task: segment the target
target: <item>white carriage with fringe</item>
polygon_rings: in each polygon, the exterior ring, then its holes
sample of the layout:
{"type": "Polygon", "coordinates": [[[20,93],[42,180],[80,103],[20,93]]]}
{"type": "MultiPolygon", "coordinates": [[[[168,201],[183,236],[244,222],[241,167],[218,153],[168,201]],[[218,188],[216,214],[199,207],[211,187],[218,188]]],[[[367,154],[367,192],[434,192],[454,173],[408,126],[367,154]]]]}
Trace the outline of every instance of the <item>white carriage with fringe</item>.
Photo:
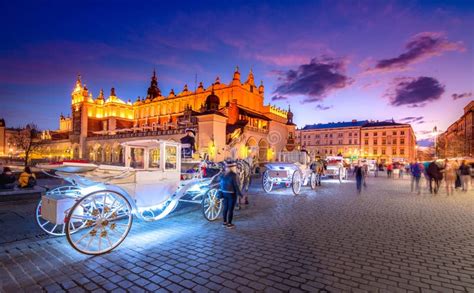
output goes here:
{"type": "Polygon", "coordinates": [[[119,245],[126,237],[132,225],[134,215],[144,220],[149,221],[161,219],[174,210],[179,202],[201,203],[203,216],[210,221],[217,219],[221,210],[221,201],[217,198],[218,186],[218,176],[222,169],[217,168],[214,177],[202,178],[199,162],[181,158],[181,143],[159,140],[138,140],[124,143],[125,166],[98,165],[87,163],[70,163],[38,165],[42,170],[55,171],[55,176],[64,180],[70,184],[50,190],[43,196],[36,209],[37,224],[48,234],[59,236],[66,235],[68,242],[78,251],[87,254],[102,254],[110,251],[119,245]],[[194,170],[189,173],[189,167],[194,170]]]}

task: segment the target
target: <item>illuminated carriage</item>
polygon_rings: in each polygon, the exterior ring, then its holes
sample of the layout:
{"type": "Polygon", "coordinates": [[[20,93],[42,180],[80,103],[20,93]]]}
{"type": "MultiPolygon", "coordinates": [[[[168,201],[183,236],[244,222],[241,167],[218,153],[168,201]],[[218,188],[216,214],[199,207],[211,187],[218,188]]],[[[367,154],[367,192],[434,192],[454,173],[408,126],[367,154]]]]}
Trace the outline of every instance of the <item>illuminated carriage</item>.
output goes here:
{"type": "Polygon", "coordinates": [[[272,191],[273,187],[283,185],[286,187],[291,187],[294,195],[298,195],[300,193],[301,187],[309,184],[312,189],[315,189],[317,185],[319,173],[313,170],[308,153],[303,151],[297,151],[293,152],[282,152],[278,154],[279,162],[271,163],[265,165],[266,169],[262,177],[262,184],[264,191],[268,193],[272,191]]]}
{"type": "Polygon", "coordinates": [[[45,170],[54,170],[57,177],[64,179],[69,185],[56,188],[46,193],[38,205],[36,215],[37,222],[44,231],[52,235],[66,235],[69,243],[78,251],[87,254],[102,254],[110,251],[119,245],[126,237],[132,225],[134,215],[146,221],[158,220],[172,212],[180,201],[201,204],[203,216],[210,221],[217,219],[221,210],[221,201],[217,198],[219,169],[214,176],[202,179],[199,162],[181,159],[181,143],[157,140],[142,140],[124,143],[125,153],[125,167],[117,166],[76,163],[69,163],[37,166],[45,170]],[[182,170],[187,166],[197,170],[191,172],[182,170]]]}

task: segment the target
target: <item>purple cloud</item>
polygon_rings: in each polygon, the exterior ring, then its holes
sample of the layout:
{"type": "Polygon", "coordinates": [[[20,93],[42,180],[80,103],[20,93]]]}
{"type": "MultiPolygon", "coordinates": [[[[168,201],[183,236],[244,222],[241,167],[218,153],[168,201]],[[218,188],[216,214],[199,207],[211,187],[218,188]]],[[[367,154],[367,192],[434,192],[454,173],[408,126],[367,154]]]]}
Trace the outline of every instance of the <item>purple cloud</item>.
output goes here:
{"type": "Polygon", "coordinates": [[[438,100],[445,91],[444,86],[439,83],[439,81],[431,77],[426,77],[422,76],[417,78],[401,78],[395,79],[395,84],[393,88],[389,89],[385,95],[388,97],[392,106],[401,106],[406,105],[412,107],[421,107],[425,106],[427,102],[438,100]]]}
{"type": "Polygon", "coordinates": [[[407,123],[415,123],[420,124],[425,122],[423,121],[422,121],[424,117],[422,116],[415,117],[411,116],[407,117],[405,117],[400,119],[400,122],[407,123]]]}
{"type": "Polygon", "coordinates": [[[411,64],[436,56],[439,56],[448,51],[464,51],[465,48],[462,42],[452,42],[448,41],[444,34],[437,32],[422,32],[412,37],[405,46],[406,51],[398,56],[393,58],[378,60],[375,65],[375,67],[368,70],[369,72],[380,71],[385,71],[402,70],[411,64]]]}
{"type": "Polygon", "coordinates": [[[329,106],[325,106],[322,104],[318,104],[316,107],[317,110],[321,110],[323,111],[328,110],[334,107],[332,106],[334,105],[329,106]]]}
{"type": "Polygon", "coordinates": [[[307,97],[303,101],[303,103],[320,101],[330,92],[337,89],[341,89],[351,84],[352,80],[345,74],[347,61],[340,59],[336,59],[328,57],[324,57],[319,59],[314,58],[307,64],[302,64],[295,70],[282,71],[278,72],[278,79],[276,89],[274,93],[278,95],[288,95],[292,96],[303,95],[307,97]]]}
{"type": "Polygon", "coordinates": [[[464,92],[466,93],[456,94],[457,93],[452,94],[453,101],[454,100],[465,98],[469,98],[473,96],[473,93],[471,92],[464,92]]]}
{"type": "Polygon", "coordinates": [[[271,100],[274,101],[283,100],[287,100],[288,98],[286,96],[276,95],[272,97],[271,100]]]}

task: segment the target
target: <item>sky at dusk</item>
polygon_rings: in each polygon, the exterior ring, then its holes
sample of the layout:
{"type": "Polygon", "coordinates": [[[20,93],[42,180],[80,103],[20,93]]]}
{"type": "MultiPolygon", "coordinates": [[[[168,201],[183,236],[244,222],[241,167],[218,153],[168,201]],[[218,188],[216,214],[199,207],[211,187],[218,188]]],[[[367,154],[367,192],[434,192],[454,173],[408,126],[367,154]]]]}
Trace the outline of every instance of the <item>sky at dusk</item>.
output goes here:
{"type": "Polygon", "coordinates": [[[207,87],[219,76],[224,83],[230,82],[235,67],[239,65],[243,82],[252,67],[256,81],[264,80],[266,101],[286,109],[290,103],[298,127],[307,124],[367,119],[380,120],[391,119],[412,124],[419,139],[427,138],[435,125],[443,131],[462,114],[463,108],[474,96],[474,1],[445,1],[257,1],[253,2],[221,1],[212,2],[194,1],[187,3],[183,1],[60,1],[2,1],[0,7],[2,12],[0,38],[0,116],[5,118],[8,126],[18,126],[34,121],[43,129],[58,129],[58,115],[70,113],[70,95],[78,72],[94,96],[103,88],[106,94],[114,87],[118,96],[126,100],[145,96],[152,72],[156,68],[161,91],[166,95],[172,88],[179,93],[185,84],[194,89],[195,77],[207,87]]]}

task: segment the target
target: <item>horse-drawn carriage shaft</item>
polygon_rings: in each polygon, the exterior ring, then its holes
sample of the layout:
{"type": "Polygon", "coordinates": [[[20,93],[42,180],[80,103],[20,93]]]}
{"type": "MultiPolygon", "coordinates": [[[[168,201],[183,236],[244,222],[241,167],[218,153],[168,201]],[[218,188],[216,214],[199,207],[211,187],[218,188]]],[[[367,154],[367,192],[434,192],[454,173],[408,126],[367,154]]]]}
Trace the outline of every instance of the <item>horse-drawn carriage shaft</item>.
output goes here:
{"type": "Polygon", "coordinates": [[[101,254],[110,251],[119,245],[126,237],[132,225],[134,215],[146,221],[161,219],[173,211],[180,201],[200,204],[205,218],[210,221],[217,219],[221,210],[221,201],[217,197],[217,177],[220,171],[209,178],[203,178],[198,166],[198,172],[188,173],[191,169],[182,171],[183,166],[193,168],[201,163],[181,157],[181,144],[172,141],[152,140],[138,140],[124,143],[125,166],[96,165],[87,163],[70,163],[39,165],[44,170],[55,171],[56,175],[72,185],[59,187],[46,193],[38,205],[36,215],[37,224],[48,234],[59,236],[66,235],[69,243],[78,251],[87,254],[101,254]]]}

